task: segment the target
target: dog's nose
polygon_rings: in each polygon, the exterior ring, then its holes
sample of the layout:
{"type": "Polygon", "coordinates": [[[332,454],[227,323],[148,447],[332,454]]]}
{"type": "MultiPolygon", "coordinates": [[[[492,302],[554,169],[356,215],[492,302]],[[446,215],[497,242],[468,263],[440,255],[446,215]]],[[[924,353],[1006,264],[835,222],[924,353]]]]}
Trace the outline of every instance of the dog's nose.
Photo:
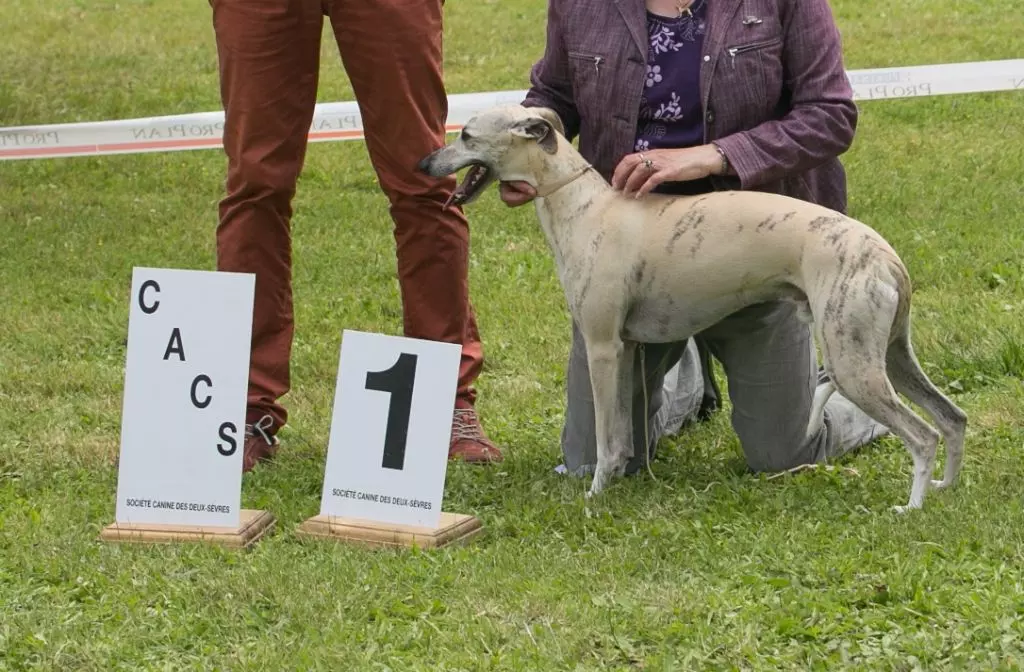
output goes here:
{"type": "Polygon", "coordinates": [[[429,174],[430,166],[433,158],[436,153],[436,151],[432,152],[419,161],[416,167],[419,172],[429,174]]]}

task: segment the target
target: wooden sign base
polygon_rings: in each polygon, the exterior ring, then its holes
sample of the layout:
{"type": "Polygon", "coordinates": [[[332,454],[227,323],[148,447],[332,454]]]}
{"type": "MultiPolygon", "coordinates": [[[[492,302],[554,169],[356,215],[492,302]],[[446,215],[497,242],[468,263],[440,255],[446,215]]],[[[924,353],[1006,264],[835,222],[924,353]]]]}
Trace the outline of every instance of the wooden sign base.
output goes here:
{"type": "Polygon", "coordinates": [[[216,526],[192,526],[149,523],[110,524],[101,531],[100,538],[109,542],[154,543],[195,542],[210,543],[236,548],[248,548],[267,533],[274,525],[276,521],[273,515],[263,510],[241,509],[240,514],[240,523],[237,528],[216,526]]]}
{"type": "Polygon", "coordinates": [[[463,543],[483,532],[482,523],[476,516],[443,512],[437,528],[396,525],[374,521],[328,516],[316,516],[307,520],[298,527],[297,536],[311,538],[327,538],[370,547],[404,547],[437,548],[458,543],[463,543]]]}

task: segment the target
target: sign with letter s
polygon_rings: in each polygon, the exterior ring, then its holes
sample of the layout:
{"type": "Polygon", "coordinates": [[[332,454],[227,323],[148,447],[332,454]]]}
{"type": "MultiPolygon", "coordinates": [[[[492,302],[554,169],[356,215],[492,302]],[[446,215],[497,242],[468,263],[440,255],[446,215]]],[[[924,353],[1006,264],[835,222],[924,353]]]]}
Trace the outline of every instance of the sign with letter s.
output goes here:
{"type": "Polygon", "coordinates": [[[133,268],[123,404],[116,515],[116,522],[237,527],[239,521],[241,474],[255,278],[253,274],[167,269],[133,268]]]}

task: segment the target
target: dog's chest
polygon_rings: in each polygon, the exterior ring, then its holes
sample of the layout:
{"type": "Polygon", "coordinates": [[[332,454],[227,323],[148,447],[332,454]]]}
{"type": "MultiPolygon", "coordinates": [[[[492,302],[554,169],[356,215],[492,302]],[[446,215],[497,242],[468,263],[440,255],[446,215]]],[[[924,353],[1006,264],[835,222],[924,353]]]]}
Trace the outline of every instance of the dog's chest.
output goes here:
{"type": "Polygon", "coordinates": [[[685,339],[713,325],[728,316],[750,305],[773,299],[792,298],[793,288],[779,278],[759,278],[755,281],[733,283],[731,274],[707,272],[701,280],[695,275],[688,275],[685,279],[668,273],[662,283],[655,277],[645,281],[634,276],[633,291],[629,292],[622,330],[622,338],[642,342],[672,342],[685,339]]]}
{"type": "Polygon", "coordinates": [[[650,343],[679,341],[687,338],[713,324],[734,310],[736,301],[730,297],[725,297],[721,300],[710,300],[698,302],[690,301],[683,296],[674,295],[666,291],[634,300],[628,306],[622,329],[622,337],[627,340],[650,343]]]}

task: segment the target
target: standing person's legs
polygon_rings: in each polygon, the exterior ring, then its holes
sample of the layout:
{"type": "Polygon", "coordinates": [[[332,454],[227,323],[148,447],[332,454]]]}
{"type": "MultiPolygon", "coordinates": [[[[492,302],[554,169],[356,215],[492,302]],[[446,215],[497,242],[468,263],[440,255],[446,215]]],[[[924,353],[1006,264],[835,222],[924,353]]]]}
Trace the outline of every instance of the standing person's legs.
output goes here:
{"type": "Polygon", "coordinates": [[[825,406],[824,423],[815,432],[808,432],[811,408],[818,379],[816,354],[810,328],[797,319],[795,305],[787,303],[763,303],[741,310],[702,333],[711,351],[722,364],[728,381],[728,393],[733,406],[732,423],[741,443],[749,467],[755,471],[780,471],[831,459],[864,445],[887,433],[887,429],[877,423],[837,392],[833,395],[825,406]]]}
{"type": "Polygon", "coordinates": [[[474,408],[476,393],[473,384],[482,369],[483,351],[470,301],[468,276],[469,234],[467,219],[459,209],[442,207],[457,184],[454,177],[434,179],[415,169],[421,158],[444,144],[447,101],[442,72],[443,0],[329,0],[329,13],[343,63],[353,87],[362,117],[367,148],[381,187],[390,202],[395,231],[398,272],[403,306],[404,332],[407,336],[462,344],[462,354],[450,454],[475,462],[500,461],[502,453],[483,435],[474,408]]]}
{"type": "Polygon", "coordinates": [[[228,160],[226,194],[219,206],[219,223],[216,234],[218,270],[256,274],[251,356],[243,469],[250,470],[257,460],[273,456],[277,442],[274,433],[287,421],[287,413],[278,400],[290,389],[290,355],[293,331],[290,223],[291,203],[304,158],[308,134],[315,106],[323,16],[319,4],[286,0],[211,0],[218,57],[222,103],[225,109],[224,148],[228,160]]]}

